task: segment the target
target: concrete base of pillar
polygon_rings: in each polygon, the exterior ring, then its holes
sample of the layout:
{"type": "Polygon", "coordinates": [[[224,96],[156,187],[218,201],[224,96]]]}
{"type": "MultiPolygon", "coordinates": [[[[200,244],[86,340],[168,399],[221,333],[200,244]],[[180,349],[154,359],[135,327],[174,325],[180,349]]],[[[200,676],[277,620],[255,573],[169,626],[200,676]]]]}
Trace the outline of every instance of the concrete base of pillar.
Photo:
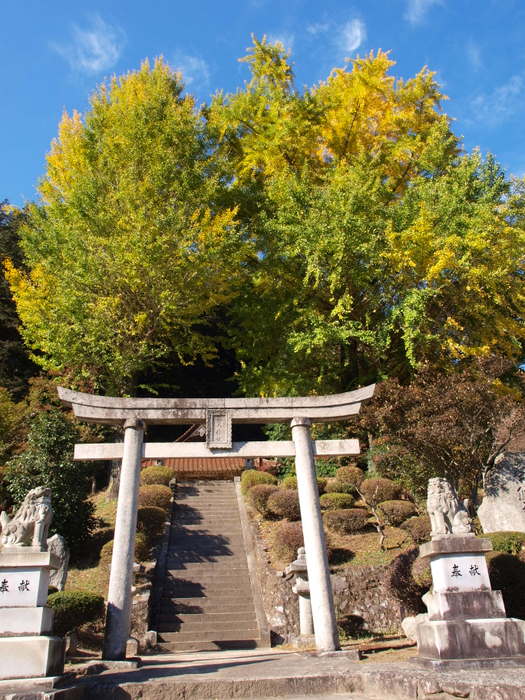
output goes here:
{"type": "Polygon", "coordinates": [[[20,636],[18,637],[6,637],[0,638],[0,679],[25,678],[55,676],[63,673],[64,663],[64,640],[58,637],[36,636],[20,636]]]}
{"type": "Polygon", "coordinates": [[[487,618],[485,619],[448,620],[424,622],[418,625],[416,631],[420,661],[427,666],[437,667],[435,662],[462,661],[472,661],[486,665],[490,661],[505,660],[506,664],[513,659],[518,659],[521,664],[525,655],[525,621],[511,618],[487,618]]]}
{"type": "Polygon", "coordinates": [[[291,638],[290,643],[296,648],[300,649],[315,648],[316,644],[315,639],[315,634],[309,635],[301,635],[295,636],[291,638]]]}

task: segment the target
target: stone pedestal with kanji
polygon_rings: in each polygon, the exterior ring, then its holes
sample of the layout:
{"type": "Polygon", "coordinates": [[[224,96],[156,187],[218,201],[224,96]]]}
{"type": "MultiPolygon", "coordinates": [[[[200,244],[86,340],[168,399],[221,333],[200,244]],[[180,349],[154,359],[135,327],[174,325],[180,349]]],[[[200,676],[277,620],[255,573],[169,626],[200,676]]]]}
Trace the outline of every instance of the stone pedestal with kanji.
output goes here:
{"type": "Polygon", "coordinates": [[[525,621],[506,617],[501,591],[492,591],[485,556],[492,548],[489,540],[478,538],[471,534],[460,535],[446,534],[421,546],[419,557],[430,560],[433,583],[433,588],[422,598],[428,610],[428,620],[418,625],[416,631],[419,656],[415,659],[418,663],[436,668],[445,667],[483,666],[498,664],[525,664],[525,621]]]}
{"type": "Polygon", "coordinates": [[[59,568],[60,562],[58,557],[52,553],[33,546],[5,547],[0,553],[0,679],[29,678],[60,675],[63,671],[64,659],[64,639],[52,635],[53,611],[46,606],[49,582],[50,570],[59,568]]]}

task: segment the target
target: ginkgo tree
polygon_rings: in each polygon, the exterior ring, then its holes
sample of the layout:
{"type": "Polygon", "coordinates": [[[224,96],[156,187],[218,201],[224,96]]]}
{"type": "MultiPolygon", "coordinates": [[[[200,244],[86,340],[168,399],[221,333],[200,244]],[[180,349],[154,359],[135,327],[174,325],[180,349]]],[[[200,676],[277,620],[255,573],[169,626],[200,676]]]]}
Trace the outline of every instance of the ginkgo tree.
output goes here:
{"type": "Polygon", "coordinates": [[[241,378],[245,390],[272,393],[342,390],[356,383],[393,375],[407,379],[422,363],[449,368],[479,355],[520,356],[524,335],[523,253],[525,249],[522,192],[508,181],[492,158],[484,159],[479,153],[461,154],[447,117],[440,110],[441,94],[432,73],[425,69],[408,81],[396,81],[389,73],[393,63],[383,51],[354,61],[345,69],[335,69],[325,82],[299,93],[294,87],[291,68],[283,48],[256,41],[248,58],[253,76],[242,91],[213,100],[209,122],[218,129],[221,147],[230,160],[241,202],[248,192],[257,205],[242,207],[243,224],[255,234],[260,253],[246,294],[235,302],[232,333],[243,368],[241,378]]]}
{"type": "Polygon", "coordinates": [[[206,323],[215,308],[231,299],[243,275],[242,261],[250,247],[236,223],[236,208],[222,203],[225,181],[218,161],[212,158],[213,144],[191,96],[182,96],[181,78],[160,59],[152,67],[146,61],[140,69],[102,85],[93,95],[88,113],[64,115],[48,156],[48,169],[40,185],[42,205],[31,207],[21,241],[28,273],[7,263],[7,274],[23,326],[22,332],[40,364],[74,384],[116,392],[131,391],[139,373],[171,354],[186,363],[197,357],[209,359],[215,351],[214,339],[206,331],[206,323]]]}
{"type": "Polygon", "coordinates": [[[183,96],[181,80],[161,61],[103,85],[96,92],[86,115],[64,115],[40,188],[43,203],[30,209],[21,241],[27,272],[8,264],[7,274],[27,341],[40,364],[74,383],[120,392],[132,389],[141,373],[153,371],[160,361],[192,362],[197,356],[210,361],[215,350],[218,318],[240,365],[239,386],[247,393],[273,394],[339,391],[386,376],[409,379],[420,365],[456,369],[474,357],[496,354],[514,358],[521,354],[525,333],[523,184],[509,181],[491,157],[463,153],[440,104],[444,98],[432,72],[425,68],[409,80],[397,80],[390,74],[394,64],[387,52],[377,51],[333,70],[323,83],[297,90],[289,57],[281,45],[255,39],[245,58],[252,77],[235,94],[218,94],[199,111],[190,96],[183,96]]]}

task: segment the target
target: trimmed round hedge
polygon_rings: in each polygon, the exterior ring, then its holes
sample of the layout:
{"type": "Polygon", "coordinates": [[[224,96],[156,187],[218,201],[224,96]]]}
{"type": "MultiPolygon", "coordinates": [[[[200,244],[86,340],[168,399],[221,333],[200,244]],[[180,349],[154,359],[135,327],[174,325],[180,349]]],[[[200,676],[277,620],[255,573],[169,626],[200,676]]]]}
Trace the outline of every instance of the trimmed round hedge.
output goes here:
{"type": "Polygon", "coordinates": [[[279,489],[268,497],[267,505],[268,511],[277,518],[286,518],[293,521],[299,520],[301,516],[300,512],[299,499],[297,491],[292,489],[279,489]]]}
{"type": "Polygon", "coordinates": [[[248,497],[251,504],[259,514],[266,518],[272,514],[268,507],[268,499],[280,489],[276,486],[271,484],[258,484],[250,488],[248,492],[248,497]]]}
{"type": "Polygon", "coordinates": [[[386,478],[379,477],[366,479],[362,481],[359,488],[360,492],[366,500],[371,506],[375,506],[383,502],[398,499],[402,491],[402,487],[391,480],[386,478]]]}
{"type": "Polygon", "coordinates": [[[243,494],[246,494],[251,487],[261,484],[270,484],[277,485],[277,478],[266,472],[258,471],[254,469],[250,469],[242,472],[241,477],[241,490],[243,494]]]}
{"type": "Polygon", "coordinates": [[[368,523],[368,514],[365,509],[353,508],[343,509],[329,510],[324,513],[323,519],[327,529],[339,535],[349,535],[357,533],[365,529],[368,523]]]}
{"type": "Polygon", "coordinates": [[[354,503],[354,499],[352,495],[345,493],[326,493],[320,496],[320,504],[322,509],[326,510],[347,509],[352,507],[354,503]]]}
{"type": "Polygon", "coordinates": [[[344,483],[340,481],[335,477],[327,480],[327,483],[325,489],[325,493],[342,493],[353,494],[354,488],[348,483],[344,483]]]}
{"type": "Polygon", "coordinates": [[[152,466],[142,469],[140,476],[140,481],[142,485],[158,484],[168,486],[174,475],[173,471],[167,467],[161,466],[152,466]]]}
{"type": "Polygon", "coordinates": [[[166,511],[170,509],[172,494],[171,490],[168,486],[162,485],[152,484],[139,487],[138,502],[140,506],[149,506],[161,508],[166,511]]]}
{"type": "Polygon", "coordinates": [[[501,590],[506,610],[507,616],[525,619],[525,563],[517,556],[510,554],[493,551],[486,553],[486,557],[491,585],[494,590],[501,590]]]}
{"type": "MultiPolygon", "coordinates": [[[[135,538],[135,545],[134,556],[136,562],[147,561],[150,554],[150,546],[147,538],[144,532],[137,532],[135,538]]],[[[100,554],[100,558],[101,562],[109,565],[113,554],[114,540],[111,540],[102,547],[100,554]]]]}
{"type": "Polygon", "coordinates": [[[409,518],[400,525],[401,528],[408,531],[416,544],[420,544],[430,540],[431,526],[430,518],[424,515],[422,516],[414,516],[409,518]]]}
{"type": "Polygon", "coordinates": [[[416,513],[417,511],[413,503],[409,501],[399,500],[388,500],[378,504],[377,509],[389,525],[396,527],[398,526],[416,513]]]}
{"type": "Polygon", "coordinates": [[[350,487],[353,489],[360,486],[365,477],[365,472],[355,465],[341,466],[335,473],[335,477],[338,482],[350,487]]]}
{"type": "Polygon", "coordinates": [[[144,533],[148,541],[151,542],[162,535],[167,517],[165,510],[155,506],[141,506],[137,512],[137,526],[138,532],[144,533]]]}
{"type": "Polygon", "coordinates": [[[429,559],[422,559],[416,558],[412,565],[412,577],[416,584],[422,588],[429,589],[432,585],[432,577],[429,559]]]}
{"type": "Polygon", "coordinates": [[[271,543],[272,551],[276,559],[283,563],[289,563],[296,559],[298,548],[304,546],[304,542],[301,524],[300,522],[292,522],[284,521],[277,524],[272,534],[271,543]]]}
{"type": "MultiPolygon", "coordinates": [[[[282,479],[281,483],[281,487],[287,489],[292,489],[297,490],[298,487],[297,482],[297,477],[294,475],[288,475],[282,479]]],[[[328,479],[323,477],[319,477],[316,479],[319,495],[324,494],[327,486],[328,479]]]]}
{"type": "Polygon", "coordinates": [[[86,623],[94,621],[103,617],[104,613],[104,599],[102,596],[87,592],[73,592],[59,591],[48,596],[47,605],[54,611],[53,624],[53,630],[56,635],[63,636],[67,633],[86,623]]]}
{"type": "Polygon", "coordinates": [[[279,485],[283,488],[288,489],[296,489],[298,488],[297,483],[297,477],[294,475],[289,475],[285,477],[284,477],[279,485]]]}

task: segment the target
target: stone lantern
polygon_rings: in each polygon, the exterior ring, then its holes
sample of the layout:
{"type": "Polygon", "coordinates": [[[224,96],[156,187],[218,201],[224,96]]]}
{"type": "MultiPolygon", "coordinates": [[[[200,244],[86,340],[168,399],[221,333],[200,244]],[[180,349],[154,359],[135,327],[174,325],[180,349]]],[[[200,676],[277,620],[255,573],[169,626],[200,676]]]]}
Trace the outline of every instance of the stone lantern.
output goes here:
{"type": "Polygon", "coordinates": [[[287,574],[295,575],[295,579],[292,591],[298,596],[299,606],[299,624],[300,632],[299,637],[295,641],[296,645],[301,647],[313,645],[315,642],[312,609],[310,595],[305,549],[304,547],[300,547],[297,552],[297,559],[290,564],[286,569],[287,574]]]}

